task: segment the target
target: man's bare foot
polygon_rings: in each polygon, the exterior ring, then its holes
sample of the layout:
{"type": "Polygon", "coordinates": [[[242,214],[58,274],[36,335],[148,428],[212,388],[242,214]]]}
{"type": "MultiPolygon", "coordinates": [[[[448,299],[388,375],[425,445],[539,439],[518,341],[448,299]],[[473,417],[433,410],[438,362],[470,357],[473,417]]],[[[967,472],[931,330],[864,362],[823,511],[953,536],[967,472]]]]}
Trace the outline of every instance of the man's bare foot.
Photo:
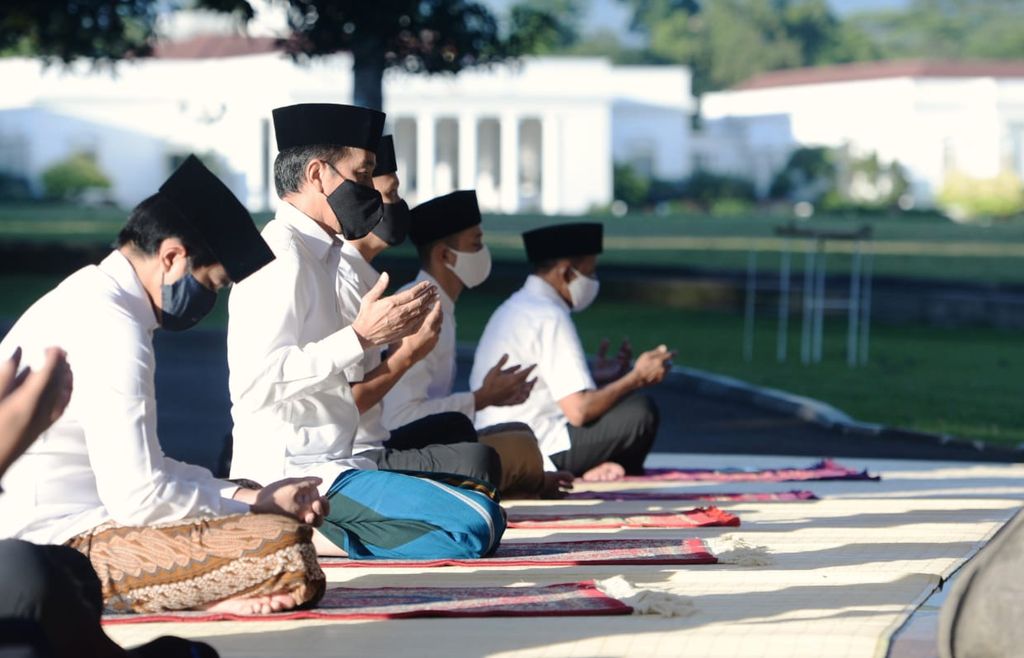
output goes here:
{"type": "Polygon", "coordinates": [[[622,479],[625,475],[625,470],[620,464],[613,462],[605,462],[587,470],[581,478],[585,481],[592,482],[613,481],[622,479]]]}
{"type": "Polygon", "coordinates": [[[206,611],[241,615],[265,615],[292,609],[298,605],[291,593],[278,592],[265,595],[245,596],[229,598],[209,605],[205,609],[206,611]]]}

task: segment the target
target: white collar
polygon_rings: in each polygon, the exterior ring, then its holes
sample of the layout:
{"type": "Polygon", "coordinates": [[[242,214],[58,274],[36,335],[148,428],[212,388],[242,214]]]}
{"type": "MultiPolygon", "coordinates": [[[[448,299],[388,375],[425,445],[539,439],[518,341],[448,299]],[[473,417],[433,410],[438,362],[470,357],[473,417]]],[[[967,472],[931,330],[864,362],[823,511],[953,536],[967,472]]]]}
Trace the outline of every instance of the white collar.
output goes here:
{"type": "Polygon", "coordinates": [[[276,213],[275,218],[295,230],[308,250],[319,260],[327,260],[330,248],[341,241],[336,237],[328,235],[325,230],[310,217],[289,203],[285,202],[280,205],[276,213]]]}
{"type": "Polygon", "coordinates": [[[352,242],[343,242],[341,248],[341,254],[343,259],[349,264],[357,279],[369,286],[375,285],[380,276],[379,272],[365,259],[361,253],[352,242]]]}

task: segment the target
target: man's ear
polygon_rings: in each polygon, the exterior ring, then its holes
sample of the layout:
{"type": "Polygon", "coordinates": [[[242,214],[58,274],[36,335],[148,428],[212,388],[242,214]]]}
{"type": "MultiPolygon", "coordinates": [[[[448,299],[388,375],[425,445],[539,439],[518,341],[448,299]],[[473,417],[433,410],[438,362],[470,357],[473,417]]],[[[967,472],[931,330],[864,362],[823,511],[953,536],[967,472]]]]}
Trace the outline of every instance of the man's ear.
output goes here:
{"type": "Polygon", "coordinates": [[[183,276],[188,267],[188,254],[185,247],[179,238],[174,237],[164,238],[159,247],[157,255],[162,271],[166,274],[174,275],[174,279],[183,276]]]}
{"type": "Polygon", "coordinates": [[[560,276],[565,283],[568,283],[577,277],[573,271],[571,259],[559,259],[557,266],[559,268],[560,276]]]}
{"type": "Polygon", "coordinates": [[[306,165],[304,169],[304,180],[306,184],[311,186],[319,193],[324,194],[323,178],[326,167],[323,161],[316,159],[311,159],[306,165]]]}
{"type": "Polygon", "coordinates": [[[434,248],[441,255],[437,256],[442,264],[454,265],[457,259],[451,248],[443,241],[439,241],[434,248]]]}

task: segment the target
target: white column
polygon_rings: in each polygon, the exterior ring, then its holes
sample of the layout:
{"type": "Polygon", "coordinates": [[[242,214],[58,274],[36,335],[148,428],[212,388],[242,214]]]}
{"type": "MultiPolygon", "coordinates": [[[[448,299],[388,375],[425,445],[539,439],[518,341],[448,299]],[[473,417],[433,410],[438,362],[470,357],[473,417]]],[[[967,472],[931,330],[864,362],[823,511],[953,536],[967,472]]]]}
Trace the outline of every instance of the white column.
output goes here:
{"type": "Polygon", "coordinates": [[[560,202],[561,197],[560,178],[561,171],[560,154],[560,134],[559,117],[554,114],[547,114],[542,118],[541,141],[541,209],[546,214],[556,214],[561,211],[560,202]]]}
{"type": "Polygon", "coordinates": [[[478,148],[477,144],[478,124],[477,116],[472,114],[464,114],[459,116],[458,141],[459,145],[458,166],[459,177],[458,188],[464,190],[471,190],[477,188],[477,154],[478,148]]]}
{"type": "Polygon", "coordinates": [[[500,122],[500,184],[501,210],[506,213],[516,213],[519,208],[519,116],[512,114],[501,115],[500,122]]]}
{"type": "Polygon", "coordinates": [[[418,204],[433,198],[435,159],[435,127],[436,121],[434,116],[430,114],[421,114],[416,117],[417,127],[417,181],[416,198],[418,204]]]}

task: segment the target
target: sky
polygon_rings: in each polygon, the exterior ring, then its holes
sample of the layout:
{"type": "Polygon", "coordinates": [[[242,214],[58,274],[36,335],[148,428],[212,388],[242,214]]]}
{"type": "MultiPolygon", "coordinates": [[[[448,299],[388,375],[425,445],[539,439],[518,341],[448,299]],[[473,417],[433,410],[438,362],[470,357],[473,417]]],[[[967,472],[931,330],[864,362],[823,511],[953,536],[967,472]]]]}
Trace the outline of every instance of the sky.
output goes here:
{"type": "MultiPolygon", "coordinates": [[[[627,4],[618,0],[587,0],[590,8],[583,22],[583,32],[591,32],[601,30],[611,30],[628,41],[628,29],[630,14],[627,4]]],[[[827,0],[837,14],[844,15],[860,11],[897,8],[905,7],[911,0],[827,0]]],[[[517,0],[482,0],[487,4],[501,12],[505,11],[517,0]]]]}

